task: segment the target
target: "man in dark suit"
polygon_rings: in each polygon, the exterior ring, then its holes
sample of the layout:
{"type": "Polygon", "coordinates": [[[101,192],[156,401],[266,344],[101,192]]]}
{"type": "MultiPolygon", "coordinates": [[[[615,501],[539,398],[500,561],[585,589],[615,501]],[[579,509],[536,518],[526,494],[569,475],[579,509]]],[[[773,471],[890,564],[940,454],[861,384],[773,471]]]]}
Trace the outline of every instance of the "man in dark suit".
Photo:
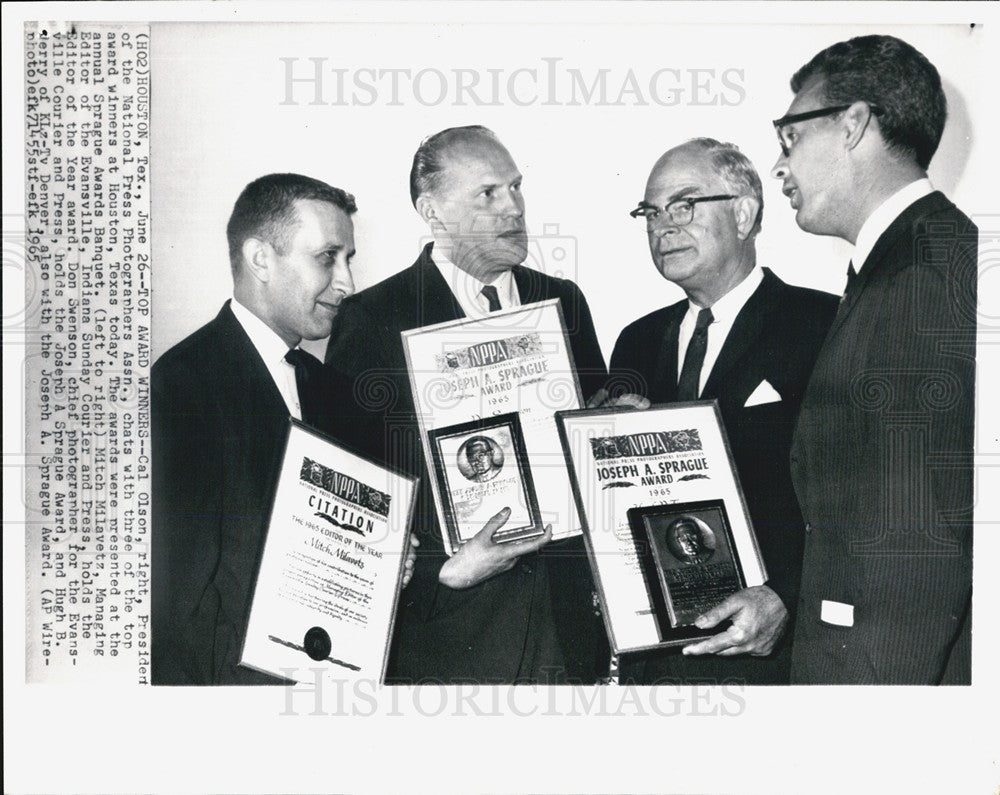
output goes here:
{"type": "Polygon", "coordinates": [[[537,551],[551,539],[550,532],[536,540],[498,544],[490,537],[505,517],[501,516],[449,558],[444,550],[422,453],[401,340],[401,331],[549,299],[559,298],[585,398],[600,389],[607,374],[587,303],[575,284],[521,266],[528,251],[520,173],[511,157],[493,133],[482,126],[447,129],[426,139],[415,153],[410,179],[411,200],[434,237],[411,267],[347,300],[334,326],[327,358],[332,367],[354,380],[362,411],[381,411],[380,427],[371,428],[371,435],[380,439],[386,459],[422,477],[415,526],[422,541],[412,584],[401,601],[390,674],[393,681],[473,681],[497,683],[562,679],[593,681],[608,667],[607,642],[592,605],[592,582],[580,538],[553,543],[541,554],[537,551]]]}
{"type": "Polygon", "coordinates": [[[774,168],[803,231],[839,237],[855,245],[846,292],[808,385],[792,447],[792,476],[807,528],[799,618],[794,638],[792,680],[801,683],[901,684],[968,683],[971,677],[970,629],[977,227],[926,180],[926,169],[941,139],[947,108],[937,69],[913,47],[890,36],[866,36],[839,43],[819,53],[792,77],[793,101],[784,117],[774,122],[783,150],[774,168]]]}
{"type": "Polygon", "coordinates": [[[274,174],[249,183],[236,202],[227,230],[235,290],[216,318],[162,355],[151,368],[152,462],[152,680],[154,684],[264,684],[280,680],[238,666],[253,583],[265,533],[272,491],[290,415],[329,431],[344,430],[327,415],[345,403],[325,381],[321,362],[301,360],[300,340],[327,337],[339,303],[354,291],[349,265],[354,249],[352,214],[357,210],[352,196],[317,180],[293,174],[274,174]]]}
{"type": "Polygon", "coordinates": [[[790,481],[788,454],[794,420],[816,355],[837,307],[835,296],[785,284],[769,270],[756,265],[755,238],[760,229],[763,206],[761,182],[752,164],[734,145],[700,137],[668,151],[657,161],[648,180],[644,199],[633,215],[645,218],[651,255],[662,276],[684,289],[687,299],[645,316],[623,330],[612,353],[610,391],[643,394],[653,403],[717,399],[769,578],[766,585],[741,590],[698,619],[698,627],[710,628],[729,618],[733,624],[715,637],[676,651],[659,652],[622,665],[622,679],[645,683],[663,681],[768,684],[788,683],[791,648],[784,628],[795,609],[804,530],[790,481]]]}

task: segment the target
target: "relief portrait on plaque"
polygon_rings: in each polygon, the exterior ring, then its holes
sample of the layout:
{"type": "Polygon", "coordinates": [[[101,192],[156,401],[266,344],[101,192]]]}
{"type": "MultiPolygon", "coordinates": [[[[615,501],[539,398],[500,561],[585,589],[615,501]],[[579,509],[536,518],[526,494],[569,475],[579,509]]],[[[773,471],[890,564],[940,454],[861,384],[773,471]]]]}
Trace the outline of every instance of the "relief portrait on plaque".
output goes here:
{"type": "Polygon", "coordinates": [[[715,538],[710,528],[703,522],[695,517],[684,515],[671,522],[667,529],[665,534],[667,546],[673,556],[683,563],[690,565],[703,563],[711,558],[715,550],[715,538]]]}
{"type": "Polygon", "coordinates": [[[716,500],[648,507],[634,512],[638,530],[649,553],[646,557],[644,574],[649,588],[655,590],[653,602],[657,621],[662,633],[669,634],[679,628],[691,626],[698,617],[744,587],[744,577],[731,538],[728,520],[723,502],[716,500]]]}
{"type": "Polygon", "coordinates": [[[499,474],[504,464],[504,455],[502,450],[496,442],[485,436],[477,435],[465,441],[461,446],[456,456],[456,463],[461,474],[470,481],[483,483],[491,480],[499,474]]]}

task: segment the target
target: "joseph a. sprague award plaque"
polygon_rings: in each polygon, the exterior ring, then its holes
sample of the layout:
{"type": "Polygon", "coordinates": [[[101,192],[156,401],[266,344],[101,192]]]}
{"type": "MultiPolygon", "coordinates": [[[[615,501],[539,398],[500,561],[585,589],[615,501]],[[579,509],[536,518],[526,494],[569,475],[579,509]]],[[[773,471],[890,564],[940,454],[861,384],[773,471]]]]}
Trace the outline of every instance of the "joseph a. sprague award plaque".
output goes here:
{"type": "Polygon", "coordinates": [[[745,587],[742,570],[735,551],[724,502],[720,500],[631,508],[628,514],[643,576],[649,587],[661,636],[668,637],[679,629],[692,626],[699,615],[716,606],[728,596],[745,587]]]}
{"type": "Polygon", "coordinates": [[[478,533],[490,518],[504,508],[509,508],[511,512],[504,526],[492,536],[499,543],[530,538],[544,533],[534,485],[525,450],[519,415],[512,413],[433,430],[429,434],[438,486],[444,505],[444,528],[454,549],[478,533]]]}
{"type": "Polygon", "coordinates": [[[352,453],[307,426],[292,419],[276,487],[240,664],[289,680],[314,682],[317,668],[333,679],[383,679],[401,582],[417,480],[392,471],[352,453]]]}
{"type": "Polygon", "coordinates": [[[483,318],[458,320],[401,332],[413,397],[445,548],[451,555],[500,508],[510,507],[513,515],[495,537],[498,542],[542,533],[544,526],[551,523],[554,539],[580,535],[580,525],[555,421],[555,411],[581,408],[582,396],[558,299],[554,299],[490,314],[483,318]],[[465,470],[473,466],[486,471],[467,474],[465,470]],[[506,489],[500,499],[500,485],[506,489]]]}
{"type": "Polygon", "coordinates": [[[765,583],[766,575],[716,403],[703,401],[651,407],[647,410],[605,409],[558,412],[557,420],[612,648],[615,654],[686,644],[720,630],[703,631],[694,626],[694,619],[736,591],[765,583]]]}

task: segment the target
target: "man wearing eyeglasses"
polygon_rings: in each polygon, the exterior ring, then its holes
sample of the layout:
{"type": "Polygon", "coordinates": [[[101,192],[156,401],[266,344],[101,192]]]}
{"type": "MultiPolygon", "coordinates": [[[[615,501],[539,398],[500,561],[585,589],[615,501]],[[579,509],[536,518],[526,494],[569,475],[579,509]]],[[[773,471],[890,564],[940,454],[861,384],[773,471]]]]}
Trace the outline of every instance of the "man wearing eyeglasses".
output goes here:
{"type": "Polygon", "coordinates": [[[808,385],[791,451],[791,472],[807,528],[798,621],[794,638],[792,681],[804,683],[901,684],[969,683],[971,676],[969,622],[973,496],[972,475],[976,319],[977,227],[928,182],[926,170],[941,138],[946,118],[946,101],[936,67],[909,44],[889,36],[865,36],[836,44],[814,56],[790,81],[795,97],[785,116],[773,122],[783,150],[771,174],[781,181],[803,231],[839,237],[854,245],[845,294],[808,385]]]}
{"type": "Polygon", "coordinates": [[[686,647],[683,651],[658,654],[622,667],[623,679],[646,684],[667,681],[766,684],[788,683],[791,651],[784,630],[796,603],[804,531],[789,477],[788,454],[794,418],[819,347],[837,308],[835,296],[786,284],[756,262],[755,239],[761,228],[763,201],[760,178],[749,160],[734,145],[700,137],[668,151],[657,161],[649,177],[644,198],[632,215],[645,222],[650,252],[660,274],[683,289],[687,299],[641,318],[622,330],[612,355],[609,391],[640,393],[655,403],[717,399],[769,577],[767,584],[738,592],[698,619],[699,628],[714,627],[729,619],[732,625],[709,639],[686,647]]]}

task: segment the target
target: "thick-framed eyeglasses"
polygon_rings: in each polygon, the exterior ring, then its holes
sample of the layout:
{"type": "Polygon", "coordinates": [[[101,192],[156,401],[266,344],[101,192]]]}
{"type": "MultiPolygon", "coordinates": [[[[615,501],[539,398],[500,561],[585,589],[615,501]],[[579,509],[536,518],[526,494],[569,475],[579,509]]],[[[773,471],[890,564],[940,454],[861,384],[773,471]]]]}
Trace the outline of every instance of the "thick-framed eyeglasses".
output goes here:
{"type": "Polygon", "coordinates": [[[644,201],[640,202],[638,207],[629,212],[632,218],[645,217],[648,228],[652,228],[663,211],[675,226],[684,226],[690,223],[693,218],[695,205],[699,203],[721,201],[739,198],[735,195],[714,195],[702,197],[686,197],[671,202],[661,208],[644,201]]]}
{"type": "MultiPolygon", "coordinates": [[[[848,104],[818,109],[797,114],[791,114],[775,120],[772,123],[776,131],[783,156],[787,158],[797,139],[797,133],[785,131],[785,127],[792,124],[818,118],[834,115],[850,108],[852,104],[848,104]]],[[[871,112],[876,115],[882,114],[882,110],[878,106],[869,105],[871,112]]]]}

